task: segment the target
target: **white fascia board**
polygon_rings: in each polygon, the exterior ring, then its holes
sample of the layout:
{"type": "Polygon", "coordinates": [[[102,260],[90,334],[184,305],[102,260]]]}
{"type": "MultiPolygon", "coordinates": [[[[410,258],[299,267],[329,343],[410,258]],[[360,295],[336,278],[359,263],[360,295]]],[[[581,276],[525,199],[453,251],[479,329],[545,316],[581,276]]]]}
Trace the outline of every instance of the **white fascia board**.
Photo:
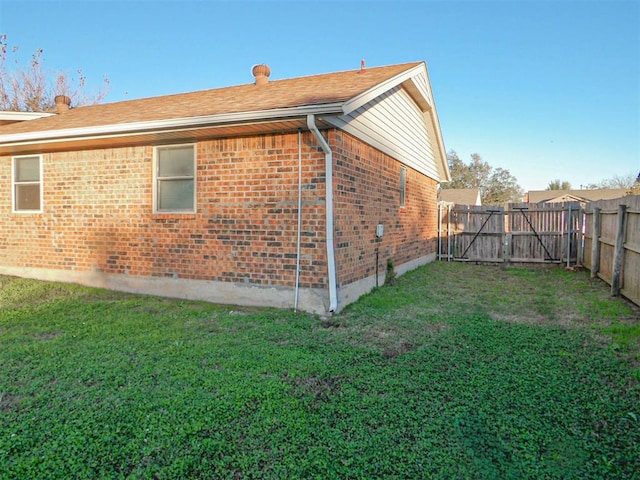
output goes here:
{"type": "MultiPolygon", "coordinates": [[[[409,79],[420,73],[427,73],[424,64],[420,64],[378,84],[374,87],[356,96],[343,104],[343,113],[347,115],[356,110],[387,91],[409,79]]],[[[364,74],[366,75],[366,69],[364,74]]]]}
{"type": "Polygon", "coordinates": [[[435,141],[439,153],[439,157],[441,162],[442,171],[445,177],[442,181],[451,181],[451,175],[448,164],[447,156],[442,135],[440,128],[439,119],[435,107],[426,114],[430,117],[430,122],[434,131],[435,141]]]}
{"type": "Polygon", "coordinates": [[[448,182],[451,181],[451,174],[449,168],[446,151],[440,125],[439,118],[433,97],[433,93],[431,89],[431,84],[427,68],[423,63],[423,69],[431,98],[431,103],[430,101],[431,108],[428,112],[429,117],[430,116],[438,149],[440,153],[441,165],[445,179],[443,180],[448,182]]]}
{"type": "Polygon", "coordinates": [[[98,137],[119,136],[141,132],[160,131],[176,129],[185,129],[210,125],[234,124],[296,117],[311,114],[320,115],[342,113],[342,102],[337,103],[265,110],[178,118],[172,119],[104,125],[22,133],[16,134],[0,135],[0,145],[14,144],[18,143],[23,145],[33,142],[56,141],[89,137],[98,137]]]}

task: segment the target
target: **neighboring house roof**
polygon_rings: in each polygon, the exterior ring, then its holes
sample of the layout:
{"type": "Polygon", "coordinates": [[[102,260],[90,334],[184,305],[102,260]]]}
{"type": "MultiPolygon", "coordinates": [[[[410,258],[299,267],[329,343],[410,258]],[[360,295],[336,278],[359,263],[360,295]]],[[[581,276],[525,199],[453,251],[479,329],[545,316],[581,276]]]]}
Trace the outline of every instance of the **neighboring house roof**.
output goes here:
{"type": "Polygon", "coordinates": [[[54,115],[53,113],[35,112],[26,112],[4,111],[0,111],[0,126],[9,124],[42,118],[54,115]]]}
{"type": "MultiPolygon", "coordinates": [[[[403,162],[408,155],[421,168],[419,156],[410,149],[429,150],[436,168],[423,164],[423,173],[443,182],[450,179],[439,123],[424,61],[411,63],[271,81],[261,85],[255,83],[216,89],[73,108],[58,115],[33,121],[0,126],[0,154],[10,154],[163,142],[187,138],[194,140],[199,138],[254,134],[271,131],[293,131],[306,128],[306,115],[317,115],[319,127],[335,126],[357,136],[403,162]],[[385,131],[377,132],[368,125],[370,114],[388,115],[387,111],[406,107],[406,98],[411,99],[419,111],[427,139],[424,145],[414,146],[401,138],[390,144],[385,131]]],[[[396,137],[406,130],[405,125],[396,137]]],[[[396,123],[388,122],[385,128],[396,123]]]]}
{"type": "Polygon", "coordinates": [[[554,190],[532,191],[528,191],[528,201],[531,203],[548,203],[572,201],[578,201],[587,202],[592,201],[613,199],[625,196],[627,189],[589,189],[585,190],[554,190]]]}
{"type": "Polygon", "coordinates": [[[440,201],[449,202],[461,205],[481,205],[481,200],[479,188],[473,188],[471,189],[441,189],[438,193],[438,200],[440,201]]]}

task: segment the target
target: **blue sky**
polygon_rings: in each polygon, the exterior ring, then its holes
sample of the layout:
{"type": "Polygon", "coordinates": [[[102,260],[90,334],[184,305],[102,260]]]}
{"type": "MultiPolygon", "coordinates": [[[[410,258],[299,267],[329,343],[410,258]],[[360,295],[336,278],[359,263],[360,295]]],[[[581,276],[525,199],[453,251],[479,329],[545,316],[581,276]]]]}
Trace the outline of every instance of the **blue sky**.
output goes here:
{"type": "Polygon", "coordinates": [[[618,175],[640,171],[640,1],[591,0],[483,1],[270,1],[60,1],[0,0],[0,33],[6,33],[10,45],[18,44],[25,61],[38,48],[43,48],[47,68],[73,73],[82,67],[91,88],[98,89],[105,74],[109,77],[111,91],[106,102],[227,86],[252,82],[251,65],[267,62],[275,79],[360,68],[362,58],[370,67],[423,60],[427,63],[446,148],[468,161],[472,153],[478,153],[493,166],[508,169],[525,190],[544,189],[554,178],[569,181],[574,188],[618,175]]]}

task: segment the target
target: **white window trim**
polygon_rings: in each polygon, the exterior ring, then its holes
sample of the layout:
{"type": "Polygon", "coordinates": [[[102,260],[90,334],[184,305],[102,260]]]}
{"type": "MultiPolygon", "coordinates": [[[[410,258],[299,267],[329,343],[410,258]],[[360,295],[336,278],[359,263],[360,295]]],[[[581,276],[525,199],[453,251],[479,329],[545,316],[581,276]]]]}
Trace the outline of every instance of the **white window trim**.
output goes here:
{"type": "Polygon", "coordinates": [[[153,151],[153,214],[193,214],[197,212],[197,149],[195,143],[189,143],[185,144],[171,144],[154,146],[153,151]],[[158,209],[158,157],[159,159],[158,150],[169,148],[187,147],[188,146],[193,148],[193,180],[194,184],[193,209],[186,210],[162,210],[158,209]]]}
{"type": "Polygon", "coordinates": [[[11,186],[12,208],[12,213],[21,214],[26,214],[43,213],[43,201],[44,197],[43,193],[44,189],[43,182],[43,154],[32,154],[28,155],[12,156],[11,169],[11,186]],[[18,184],[30,183],[32,184],[39,183],[39,209],[29,210],[18,210],[16,207],[16,191],[15,170],[16,160],[22,158],[32,158],[37,156],[39,164],[39,182],[18,182],[18,184]]]}

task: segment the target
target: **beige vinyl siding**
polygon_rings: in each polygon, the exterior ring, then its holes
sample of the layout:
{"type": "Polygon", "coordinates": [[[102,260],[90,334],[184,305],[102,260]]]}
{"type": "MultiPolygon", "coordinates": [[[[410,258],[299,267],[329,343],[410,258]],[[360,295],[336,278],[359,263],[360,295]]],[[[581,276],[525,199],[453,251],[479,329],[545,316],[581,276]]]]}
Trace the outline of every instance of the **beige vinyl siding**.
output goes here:
{"type": "MultiPolygon", "coordinates": [[[[446,166],[446,154],[444,150],[444,146],[441,142],[437,142],[435,146],[436,151],[440,151],[439,157],[443,159],[441,162],[434,162],[434,166],[438,172],[438,176],[433,178],[439,181],[449,181],[451,178],[447,178],[447,174],[445,170],[446,166]]],[[[436,118],[432,118],[432,121],[426,123],[426,128],[430,139],[431,138],[438,138],[438,134],[435,129],[433,121],[434,122],[438,120],[436,118]]],[[[426,115],[431,115],[433,111],[425,114],[426,115]]]]}
{"type": "Polygon", "coordinates": [[[441,177],[434,154],[428,129],[425,120],[424,114],[406,91],[401,86],[397,86],[347,115],[336,117],[325,118],[326,121],[340,128],[429,177],[439,181],[441,177]]]}

